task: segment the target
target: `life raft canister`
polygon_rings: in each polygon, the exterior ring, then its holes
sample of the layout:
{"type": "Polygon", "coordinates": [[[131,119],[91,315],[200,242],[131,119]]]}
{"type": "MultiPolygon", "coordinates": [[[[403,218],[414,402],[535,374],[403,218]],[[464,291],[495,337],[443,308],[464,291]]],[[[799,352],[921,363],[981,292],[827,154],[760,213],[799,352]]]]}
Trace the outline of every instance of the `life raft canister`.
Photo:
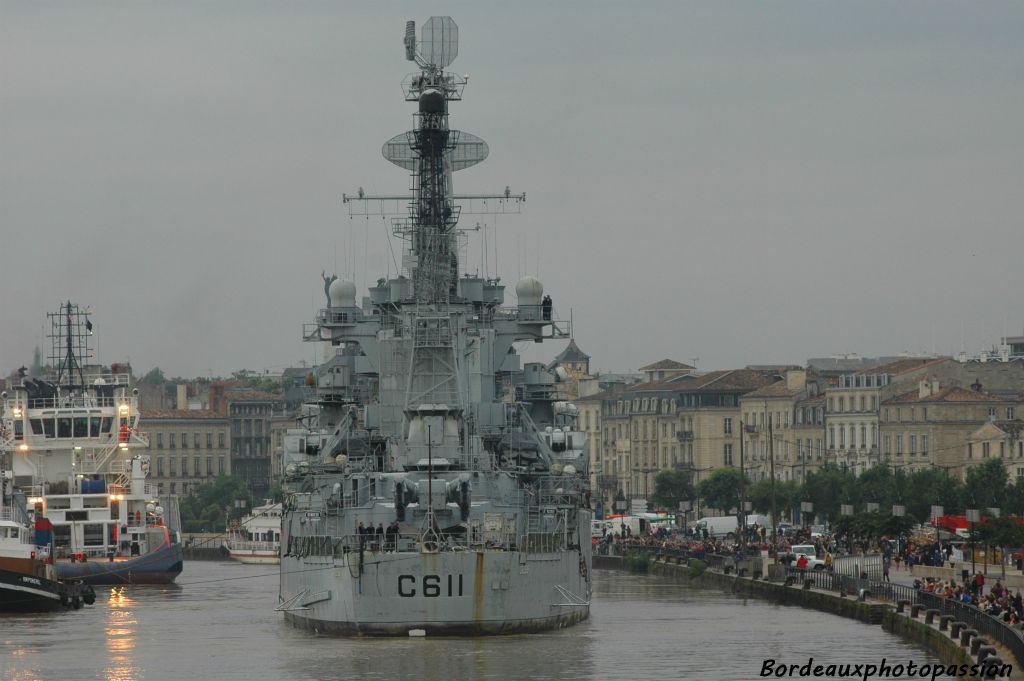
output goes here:
{"type": "Polygon", "coordinates": [[[119,433],[119,441],[126,444],[129,440],[129,429],[127,425],[121,425],[119,433]]]}

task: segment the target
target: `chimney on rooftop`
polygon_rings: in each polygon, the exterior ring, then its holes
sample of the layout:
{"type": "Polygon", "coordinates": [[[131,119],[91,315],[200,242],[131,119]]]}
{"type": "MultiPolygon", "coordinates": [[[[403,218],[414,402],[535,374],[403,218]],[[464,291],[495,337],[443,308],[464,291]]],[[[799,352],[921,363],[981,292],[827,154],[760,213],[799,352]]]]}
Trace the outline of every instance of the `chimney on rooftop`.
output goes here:
{"type": "Polygon", "coordinates": [[[922,379],[919,383],[919,393],[918,395],[919,399],[923,399],[932,396],[933,385],[930,381],[926,379],[922,379]]]}
{"type": "Polygon", "coordinates": [[[176,403],[175,408],[179,410],[188,410],[187,389],[187,385],[183,383],[176,385],[176,403]]]}
{"type": "Polygon", "coordinates": [[[806,387],[806,371],[802,369],[796,369],[794,370],[787,370],[785,373],[786,388],[793,391],[802,390],[806,387]]]}

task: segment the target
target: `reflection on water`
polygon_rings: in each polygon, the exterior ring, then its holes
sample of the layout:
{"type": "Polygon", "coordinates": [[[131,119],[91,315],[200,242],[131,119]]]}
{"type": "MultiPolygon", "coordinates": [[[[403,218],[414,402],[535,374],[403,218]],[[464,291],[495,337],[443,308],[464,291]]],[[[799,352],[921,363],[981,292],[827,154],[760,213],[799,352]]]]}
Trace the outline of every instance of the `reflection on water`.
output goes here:
{"type": "Polygon", "coordinates": [[[729,680],[756,678],[764,658],[803,663],[810,655],[823,662],[858,663],[897,659],[931,662],[933,657],[872,626],[827,615],[753,600],[746,601],[717,591],[698,591],[654,577],[595,571],[595,597],[591,619],[578,626],[546,634],[474,639],[449,638],[347,639],[313,636],[286,625],[276,606],[277,580],[265,567],[215,562],[189,562],[178,586],[115,587],[92,607],[51,615],[0,617],[0,681],[75,681],[79,679],[118,681],[282,680],[343,679],[378,681],[412,678],[426,681],[539,679],[546,680],[692,678],[729,680]]]}
{"type": "Polygon", "coordinates": [[[106,632],[107,666],[105,670],[105,678],[109,681],[137,681],[138,671],[135,665],[135,647],[137,619],[133,611],[140,605],[132,596],[128,586],[111,587],[107,603],[108,611],[106,632]]]}

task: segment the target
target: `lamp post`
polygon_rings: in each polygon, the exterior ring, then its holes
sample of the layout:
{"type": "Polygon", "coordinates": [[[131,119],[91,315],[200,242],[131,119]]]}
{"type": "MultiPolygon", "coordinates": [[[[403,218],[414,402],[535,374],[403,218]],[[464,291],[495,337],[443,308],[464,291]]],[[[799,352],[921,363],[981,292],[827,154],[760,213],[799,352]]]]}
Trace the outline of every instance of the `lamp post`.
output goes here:
{"type": "Polygon", "coordinates": [[[802,501],[801,504],[801,514],[802,526],[805,530],[807,526],[806,518],[808,514],[809,515],[813,513],[813,503],[808,501],[802,501]]]}
{"type": "Polygon", "coordinates": [[[747,537],[747,523],[746,525],[747,516],[752,510],[752,501],[742,501],[743,516],[743,520],[741,541],[741,545],[745,552],[747,537]]]}
{"type": "Polygon", "coordinates": [[[931,508],[931,516],[935,525],[936,531],[936,541],[937,545],[941,553],[941,545],[939,527],[940,529],[940,519],[944,512],[943,506],[939,505],[933,505],[931,508]]]}
{"type": "Polygon", "coordinates": [[[966,515],[967,519],[970,524],[970,543],[972,568],[971,573],[974,574],[976,570],[974,545],[975,545],[974,527],[975,523],[979,521],[980,518],[978,509],[966,509],[966,515]]]}
{"type": "Polygon", "coordinates": [[[682,527],[685,530],[687,523],[687,516],[692,506],[692,502],[688,500],[684,500],[678,502],[678,507],[683,516],[683,520],[682,527]]]}
{"type": "MultiPolygon", "coordinates": [[[[988,509],[990,517],[997,519],[999,518],[1001,513],[1000,508],[994,507],[989,507],[988,509]]],[[[988,561],[988,555],[990,551],[991,545],[986,541],[985,562],[984,571],[987,575],[988,561]]],[[[1001,556],[1001,562],[1003,563],[1006,562],[1002,560],[1002,555],[1001,556]]],[[[1001,549],[1000,554],[1003,554],[1001,549]]]]}

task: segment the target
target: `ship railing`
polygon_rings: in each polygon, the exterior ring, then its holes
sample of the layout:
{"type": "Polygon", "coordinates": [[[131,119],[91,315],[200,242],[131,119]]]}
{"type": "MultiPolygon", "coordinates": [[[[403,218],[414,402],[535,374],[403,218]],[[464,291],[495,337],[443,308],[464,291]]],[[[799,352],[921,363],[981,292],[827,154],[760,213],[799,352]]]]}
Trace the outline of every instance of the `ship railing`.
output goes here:
{"type": "Polygon", "coordinates": [[[6,400],[7,409],[11,410],[16,408],[41,409],[54,409],[113,408],[124,402],[124,398],[100,396],[96,396],[89,394],[80,394],[64,395],[57,397],[28,397],[19,395],[6,400]]]}
{"type": "MultiPolygon", "coordinates": [[[[0,509],[0,521],[9,521],[27,527],[28,525],[27,518],[24,510],[11,506],[6,506],[0,509]]],[[[33,543],[32,533],[28,531],[19,532],[21,543],[26,544],[33,543]]]]}
{"type": "MultiPolygon", "coordinates": [[[[408,552],[418,552],[424,549],[424,536],[419,533],[399,533],[397,534],[357,534],[337,535],[332,537],[333,555],[338,556],[362,551],[367,553],[408,552]]],[[[503,542],[496,540],[470,543],[465,535],[441,534],[439,540],[426,547],[432,551],[464,551],[476,548],[506,549],[510,546],[507,541],[503,542]]],[[[304,538],[292,536],[288,539],[290,546],[285,548],[285,555],[298,555],[303,551],[301,543],[294,540],[304,538]]]]}
{"type": "Polygon", "coordinates": [[[272,542],[230,539],[230,550],[268,551],[277,551],[280,546],[280,542],[272,542]]]}
{"type": "Polygon", "coordinates": [[[528,533],[520,536],[519,546],[520,550],[530,553],[550,553],[562,551],[565,547],[565,535],[561,532],[555,533],[528,533]]]}
{"type": "Polygon", "coordinates": [[[357,308],[337,310],[326,308],[319,309],[316,319],[318,324],[325,325],[348,325],[357,323],[362,320],[364,316],[361,310],[357,308]]]}

